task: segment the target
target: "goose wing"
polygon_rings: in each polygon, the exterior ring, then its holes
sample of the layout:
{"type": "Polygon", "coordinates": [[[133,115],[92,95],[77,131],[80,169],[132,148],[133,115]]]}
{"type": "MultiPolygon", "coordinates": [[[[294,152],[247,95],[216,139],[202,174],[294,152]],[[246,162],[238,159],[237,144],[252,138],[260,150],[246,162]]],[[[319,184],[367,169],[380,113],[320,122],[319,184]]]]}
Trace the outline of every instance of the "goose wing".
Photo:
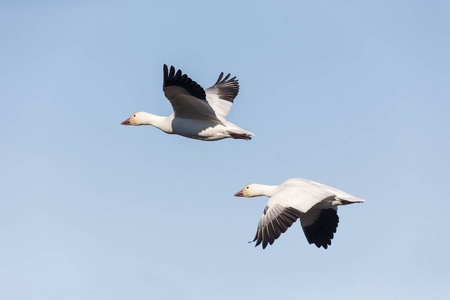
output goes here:
{"type": "Polygon", "coordinates": [[[206,94],[203,88],[185,74],[182,74],[181,69],[175,72],[175,68],[171,65],[170,72],[168,66],[164,64],[164,75],[163,90],[167,99],[171,102],[176,118],[207,120],[220,124],[221,122],[216,115],[214,110],[206,99],[206,94]]]}
{"type": "Polygon", "coordinates": [[[224,73],[222,72],[219,77],[215,84],[209,88],[205,90],[206,95],[206,99],[210,105],[214,110],[218,118],[223,122],[224,122],[239,91],[239,85],[238,81],[236,77],[230,78],[232,76],[229,74],[224,77],[224,73]]]}
{"type": "Polygon", "coordinates": [[[322,247],[326,249],[330,245],[338,226],[339,221],[339,217],[337,213],[337,207],[332,207],[325,209],[312,209],[305,213],[300,216],[300,219],[303,230],[309,244],[315,244],[318,248],[322,247]]]}

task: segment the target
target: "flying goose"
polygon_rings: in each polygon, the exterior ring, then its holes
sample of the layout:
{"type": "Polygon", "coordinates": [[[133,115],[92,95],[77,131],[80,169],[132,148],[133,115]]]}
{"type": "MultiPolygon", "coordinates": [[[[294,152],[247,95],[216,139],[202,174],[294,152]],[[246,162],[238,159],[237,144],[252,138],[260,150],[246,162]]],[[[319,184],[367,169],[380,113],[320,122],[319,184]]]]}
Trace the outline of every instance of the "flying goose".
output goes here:
{"type": "Polygon", "coordinates": [[[263,250],[268,244],[272,245],[277,238],[283,233],[299,218],[305,235],[309,244],[315,244],[318,248],[322,247],[326,249],[330,245],[336,231],[339,220],[337,213],[337,206],[365,202],[365,200],[358,198],[347,193],[329,186],[306,179],[293,178],[287,180],[280,185],[276,185],[248,184],[245,188],[233,195],[239,197],[249,197],[266,196],[270,197],[259,222],[254,240],[257,246],[262,243],[263,250]]]}
{"type": "Polygon", "coordinates": [[[172,105],[174,113],[165,117],[152,114],[145,112],[137,112],[131,115],[131,117],[121,123],[123,125],[151,125],[158,128],[167,133],[172,134],[177,134],[185,137],[207,141],[213,141],[228,138],[250,140],[255,134],[245,130],[232,123],[227,121],[226,118],[237,95],[239,90],[239,85],[236,77],[230,78],[230,74],[224,77],[223,71],[214,85],[205,90],[198,84],[180,70],[176,71],[172,65],[169,72],[167,65],[164,65],[164,73],[163,90],[165,95],[172,105]]]}

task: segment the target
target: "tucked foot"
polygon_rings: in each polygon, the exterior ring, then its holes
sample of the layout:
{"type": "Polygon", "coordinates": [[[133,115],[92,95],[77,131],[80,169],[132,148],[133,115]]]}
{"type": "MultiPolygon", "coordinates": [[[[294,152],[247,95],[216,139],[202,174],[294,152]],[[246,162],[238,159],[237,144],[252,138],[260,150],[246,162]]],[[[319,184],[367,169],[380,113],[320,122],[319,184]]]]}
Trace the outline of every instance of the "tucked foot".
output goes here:
{"type": "Polygon", "coordinates": [[[251,136],[246,134],[230,133],[230,136],[234,139],[240,139],[251,140],[251,136]]]}

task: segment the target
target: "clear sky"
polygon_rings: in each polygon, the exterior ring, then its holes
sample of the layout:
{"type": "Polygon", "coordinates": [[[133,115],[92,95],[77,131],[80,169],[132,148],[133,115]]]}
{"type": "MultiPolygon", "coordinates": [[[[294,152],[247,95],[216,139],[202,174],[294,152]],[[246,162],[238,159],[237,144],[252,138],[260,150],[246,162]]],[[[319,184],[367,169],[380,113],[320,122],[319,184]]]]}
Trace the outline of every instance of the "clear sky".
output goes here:
{"type": "Polygon", "coordinates": [[[361,299],[442,299],[450,297],[448,203],[450,136],[450,30],[449,1],[45,1],[0,1],[0,110],[1,114],[0,265],[0,299],[96,299],[361,299]],[[204,142],[166,134],[150,126],[132,127],[119,124],[137,110],[166,116],[173,110],[162,92],[162,64],[175,65],[205,88],[213,85],[221,71],[238,76],[242,88],[227,119],[256,134],[252,141],[230,140],[204,142]],[[232,195],[249,183],[278,184],[293,176],[325,183],[367,200],[367,203],[341,207],[339,228],[328,251],[308,244],[298,222],[264,251],[249,244],[268,198],[237,198],[232,195]]]}

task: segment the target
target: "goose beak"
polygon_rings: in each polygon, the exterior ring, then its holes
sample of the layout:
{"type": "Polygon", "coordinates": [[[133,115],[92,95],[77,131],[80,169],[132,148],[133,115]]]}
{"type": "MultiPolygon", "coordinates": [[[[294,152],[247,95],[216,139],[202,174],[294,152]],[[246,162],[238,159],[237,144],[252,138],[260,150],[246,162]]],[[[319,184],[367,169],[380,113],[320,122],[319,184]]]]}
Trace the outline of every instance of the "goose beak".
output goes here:
{"type": "Polygon", "coordinates": [[[130,119],[129,118],[127,119],[120,124],[124,125],[131,125],[130,119]]]}
{"type": "Polygon", "coordinates": [[[233,195],[236,197],[244,197],[244,194],[242,189],[241,191],[240,191],[233,195]]]}

